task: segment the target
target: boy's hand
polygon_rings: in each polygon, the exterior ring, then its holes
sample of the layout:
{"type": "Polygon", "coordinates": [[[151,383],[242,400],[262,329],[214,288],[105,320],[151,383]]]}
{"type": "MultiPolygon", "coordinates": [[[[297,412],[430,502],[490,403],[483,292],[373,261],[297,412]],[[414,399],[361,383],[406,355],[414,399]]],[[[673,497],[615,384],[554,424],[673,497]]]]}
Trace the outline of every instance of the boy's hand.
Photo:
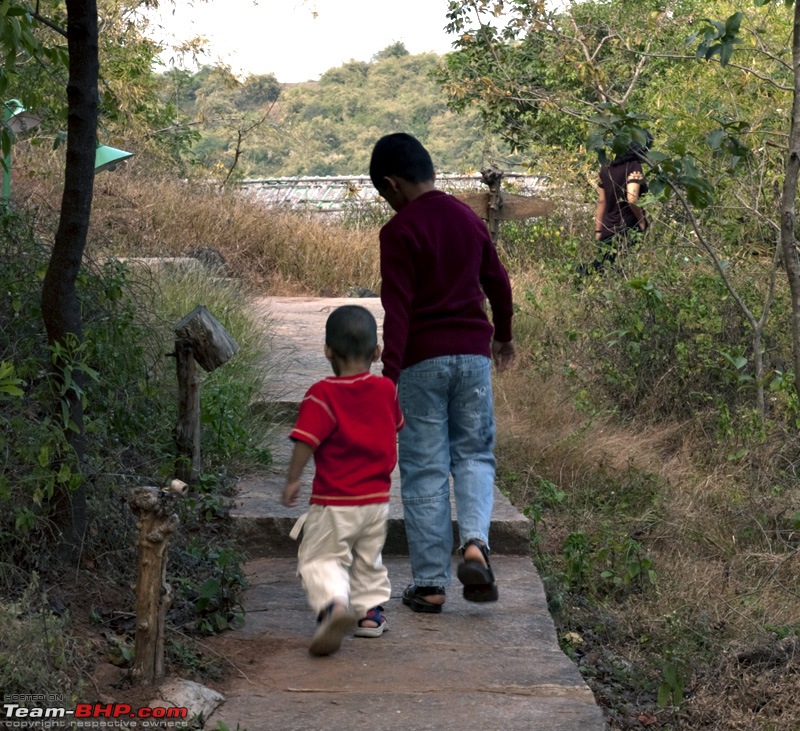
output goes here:
{"type": "Polygon", "coordinates": [[[284,489],[282,500],[283,504],[288,507],[294,507],[296,504],[297,498],[300,492],[300,481],[297,480],[292,482],[287,482],[284,489]]]}
{"type": "Polygon", "coordinates": [[[516,356],[515,347],[512,341],[503,343],[493,340],[492,345],[492,355],[497,371],[502,372],[511,367],[515,360],[516,356]]]}

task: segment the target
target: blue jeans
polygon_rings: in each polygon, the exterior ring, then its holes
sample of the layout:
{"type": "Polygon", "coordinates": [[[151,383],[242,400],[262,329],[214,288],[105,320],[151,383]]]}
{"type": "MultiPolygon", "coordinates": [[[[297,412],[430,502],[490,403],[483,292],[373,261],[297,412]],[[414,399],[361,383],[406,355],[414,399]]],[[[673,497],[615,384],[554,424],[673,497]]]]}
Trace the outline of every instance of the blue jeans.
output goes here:
{"type": "Polygon", "coordinates": [[[399,399],[406,423],[399,435],[399,463],[404,517],[413,582],[419,586],[449,586],[451,582],[451,557],[453,550],[453,535],[450,496],[450,478],[452,474],[460,542],[462,546],[471,539],[479,539],[488,546],[488,535],[493,505],[495,468],[494,448],[495,434],[490,358],[478,355],[456,355],[432,358],[404,369],[400,375],[398,385],[399,399]]]}

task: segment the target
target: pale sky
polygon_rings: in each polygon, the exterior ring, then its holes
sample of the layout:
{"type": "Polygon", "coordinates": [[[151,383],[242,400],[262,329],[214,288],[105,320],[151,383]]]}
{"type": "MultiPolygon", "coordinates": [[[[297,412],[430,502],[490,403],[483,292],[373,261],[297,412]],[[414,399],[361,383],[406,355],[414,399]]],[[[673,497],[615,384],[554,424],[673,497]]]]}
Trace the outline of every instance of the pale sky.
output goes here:
{"type": "Polygon", "coordinates": [[[401,41],[411,54],[431,51],[442,54],[451,50],[452,37],[444,32],[448,0],[256,0],[211,0],[207,3],[196,0],[175,0],[174,4],[164,1],[153,23],[152,36],[164,41],[184,40],[201,34],[208,39],[210,52],[202,63],[225,62],[237,75],[273,73],[280,82],[299,82],[318,78],[325,71],[351,60],[369,61],[373,55],[396,41],[401,41]]]}

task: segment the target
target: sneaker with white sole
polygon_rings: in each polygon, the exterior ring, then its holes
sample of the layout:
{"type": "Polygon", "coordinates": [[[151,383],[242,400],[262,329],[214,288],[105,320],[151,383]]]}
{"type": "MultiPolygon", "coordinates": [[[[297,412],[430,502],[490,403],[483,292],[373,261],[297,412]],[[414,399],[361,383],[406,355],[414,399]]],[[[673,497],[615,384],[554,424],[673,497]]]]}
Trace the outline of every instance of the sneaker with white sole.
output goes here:
{"type": "Polygon", "coordinates": [[[357,618],[350,610],[342,606],[331,603],[320,613],[316,630],[309,647],[310,654],[318,656],[330,655],[340,648],[343,638],[356,624],[357,618]]]}

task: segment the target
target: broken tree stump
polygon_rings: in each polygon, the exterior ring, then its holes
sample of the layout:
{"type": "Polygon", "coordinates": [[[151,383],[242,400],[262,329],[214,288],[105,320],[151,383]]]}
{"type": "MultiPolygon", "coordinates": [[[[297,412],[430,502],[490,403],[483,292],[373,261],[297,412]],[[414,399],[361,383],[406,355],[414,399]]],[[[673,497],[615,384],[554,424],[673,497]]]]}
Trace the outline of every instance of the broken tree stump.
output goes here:
{"type": "Polygon", "coordinates": [[[135,657],[132,672],[133,682],[138,685],[150,685],[164,677],[164,638],[167,612],[173,600],[172,590],[166,579],[167,551],[171,535],[178,526],[178,516],[173,512],[174,504],[172,494],[185,494],[186,484],[175,479],[170,487],[164,490],[157,487],[133,487],[128,495],[128,505],[136,517],[138,558],[136,586],[136,608],[135,657]]]}
{"type": "Polygon", "coordinates": [[[176,448],[176,458],[175,473],[178,478],[190,484],[197,482],[201,469],[200,438],[200,391],[195,361],[209,373],[224,364],[239,351],[239,347],[235,340],[204,306],[200,305],[179,321],[175,328],[176,339],[175,348],[178,388],[178,418],[174,433],[176,448]]]}

